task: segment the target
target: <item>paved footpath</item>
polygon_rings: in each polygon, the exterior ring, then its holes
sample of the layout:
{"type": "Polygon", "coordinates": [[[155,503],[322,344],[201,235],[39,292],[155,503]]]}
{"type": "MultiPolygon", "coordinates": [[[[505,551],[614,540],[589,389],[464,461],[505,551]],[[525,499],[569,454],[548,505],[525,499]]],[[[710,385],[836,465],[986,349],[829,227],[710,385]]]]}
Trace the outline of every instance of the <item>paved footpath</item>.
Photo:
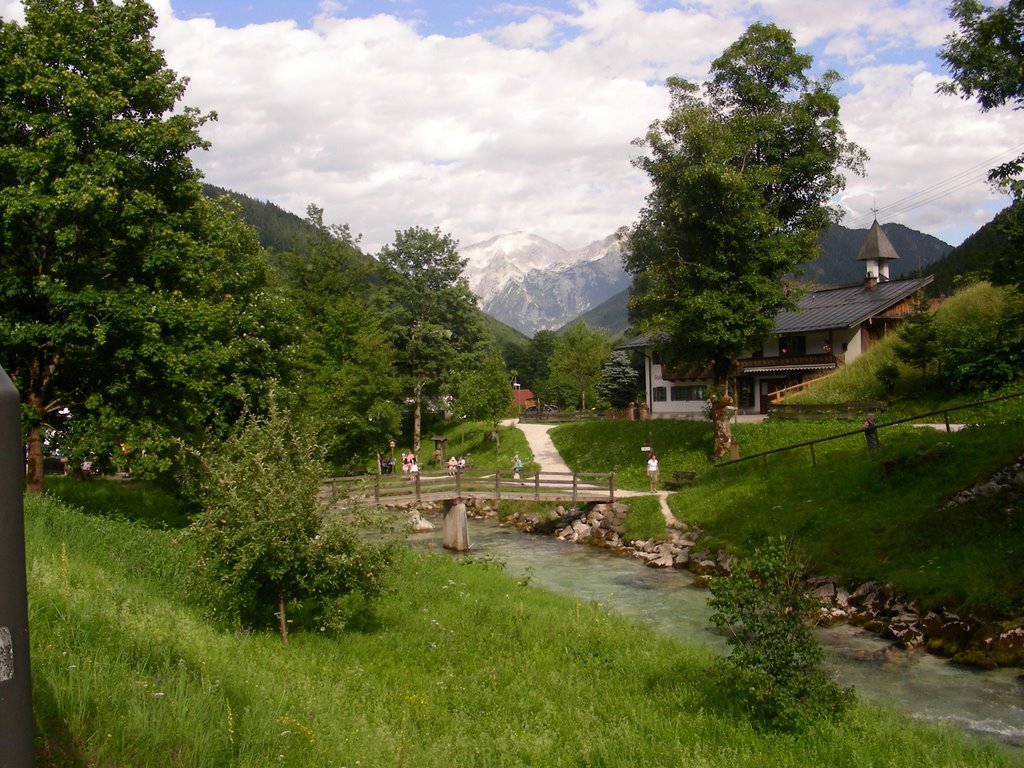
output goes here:
{"type": "MultiPolygon", "coordinates": [[[[564,461],[554,445],[548,432],[558,424],[519,423],[516,419],[501,422],[506,426],[519,429],[524,435],[529,445],[535,461],[543,471],[572,473],[572,471],[564,461]]],[[[679,522],[672,513],[667,502],[669,491],[659,491],[655,494],[659,497],[661,510],[667,525],[671,527],[678,526],[679,522]]],[[[647,492],[624,490],[616,490],[616,495],[622,497],[642,496],[651,495],[647,492]]]]}

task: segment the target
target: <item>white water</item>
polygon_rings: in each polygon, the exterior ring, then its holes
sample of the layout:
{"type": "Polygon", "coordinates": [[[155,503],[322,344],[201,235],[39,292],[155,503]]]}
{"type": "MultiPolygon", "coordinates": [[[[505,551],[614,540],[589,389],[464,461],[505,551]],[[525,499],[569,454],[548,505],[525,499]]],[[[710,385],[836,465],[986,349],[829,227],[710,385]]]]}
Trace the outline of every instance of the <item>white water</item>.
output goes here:
{"type": "MultiPolygon", "coordinates": [[[[491,523],[470,520],[470,537],[474,556],[494,557],[504,562],[507,572],[518,578],[529,577],[533,585],[601,604],[614,612],[655,627],[659,631],[685,641],[703,643],[723,653],[728,651],[724,640],[709,623],[708,591],[693,587],[691,577],[683,571],[651,569],[630,558],[621,557],[588,546],[559,541],[553,537],[529,535],[491,523]]],[[[1016,747],[1024,747],[1024,680],[1019,669],[981,671],[960,667],[926,653],[890,651],[888,642],[862,630],[844,625],[820,630],[818,636],[827,654],[827,663],[841,683],[854,686],[861,697],[897,707],[917,719],[951,723],[963,730],[990,735],[1016,747]]],[[[413,542],[439,547],[440,534],[414,535],[413,542]]]]}

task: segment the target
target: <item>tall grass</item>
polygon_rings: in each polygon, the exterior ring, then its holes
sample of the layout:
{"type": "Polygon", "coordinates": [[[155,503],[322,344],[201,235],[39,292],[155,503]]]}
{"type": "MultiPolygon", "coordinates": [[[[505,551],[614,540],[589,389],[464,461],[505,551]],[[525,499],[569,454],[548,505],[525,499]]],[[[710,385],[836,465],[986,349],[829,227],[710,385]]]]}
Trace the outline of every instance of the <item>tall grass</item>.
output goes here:
{"type": "Polygon", "coordinates": [[[991,743],[974,741],[953,730],[914,724],[889,711],[860,706],[845,725],[819,727],[799,738],[757,732],[746,718],[744,704],[725,695],[709,650],[682,644],[608,614],[602,607],[539,591],[509,577],[493,563],[406,550],[394,570],[392,588],[374,614],[344,633],[296,632],[286,648],[271,634],[224,633],[209,625],[188,595],[191,551],[172,531],[147,530],[135,523],[84,516],[51,499],[26,500],[33,674],[38,766],[115,765],[156,766],[474,766],[796,766],[1013,765],[1018,757],[991,743]]]}

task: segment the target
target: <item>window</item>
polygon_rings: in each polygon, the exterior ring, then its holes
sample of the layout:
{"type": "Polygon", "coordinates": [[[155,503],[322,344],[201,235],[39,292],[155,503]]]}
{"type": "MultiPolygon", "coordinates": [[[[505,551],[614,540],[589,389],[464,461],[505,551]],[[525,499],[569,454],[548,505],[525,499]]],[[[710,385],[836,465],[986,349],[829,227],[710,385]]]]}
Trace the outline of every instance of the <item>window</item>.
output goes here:
{"type": "Polygon", "coordinates": [[[671,386],[670,396],[672,401],[701,401],[706,399],[706,390],[704,386],[700,385],[687,386],[679,385],[671,386]]]}
{"type": "Polygon", "coordinates": [[[655,402],[665,402],[667,398],[667,392],[665,387],[654,387],[652,393],[652,400],[655,402]]]}
{"type": "Polygon", "coordinates": [[[806,355],[806,336],[785,336],[779,338],[779,356],[799,356],[806,355]]]}

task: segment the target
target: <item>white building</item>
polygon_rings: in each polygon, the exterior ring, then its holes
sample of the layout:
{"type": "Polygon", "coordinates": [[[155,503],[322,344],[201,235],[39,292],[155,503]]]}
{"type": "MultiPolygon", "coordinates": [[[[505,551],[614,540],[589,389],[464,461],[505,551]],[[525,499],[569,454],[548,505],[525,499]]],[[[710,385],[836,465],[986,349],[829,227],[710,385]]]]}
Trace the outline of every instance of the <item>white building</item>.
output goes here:
{"type": "MultiPolygon", "coordinates": [[[[889,281],[889,261],[899,258],[876,219],[857,258],[865,262],[866,274],[863,283],[808,291],[799,301],[797,310],[779,313],[771,334],[762,339],[760,346],[738,361],[732,379],[739,413],[766,413],[773,395],[779,391],[818,377],[854,360],[900,323],[910,309],[909,298],[932,281],[931,277],[889,281]]],[[[660,334],[646,334],[628,341],[617,348],[642,351],[647,385],[646,400],[652,418],[701,418],[712,381],[708,367],[671,365],[663,361],[659,348],[660,334]]]]}

